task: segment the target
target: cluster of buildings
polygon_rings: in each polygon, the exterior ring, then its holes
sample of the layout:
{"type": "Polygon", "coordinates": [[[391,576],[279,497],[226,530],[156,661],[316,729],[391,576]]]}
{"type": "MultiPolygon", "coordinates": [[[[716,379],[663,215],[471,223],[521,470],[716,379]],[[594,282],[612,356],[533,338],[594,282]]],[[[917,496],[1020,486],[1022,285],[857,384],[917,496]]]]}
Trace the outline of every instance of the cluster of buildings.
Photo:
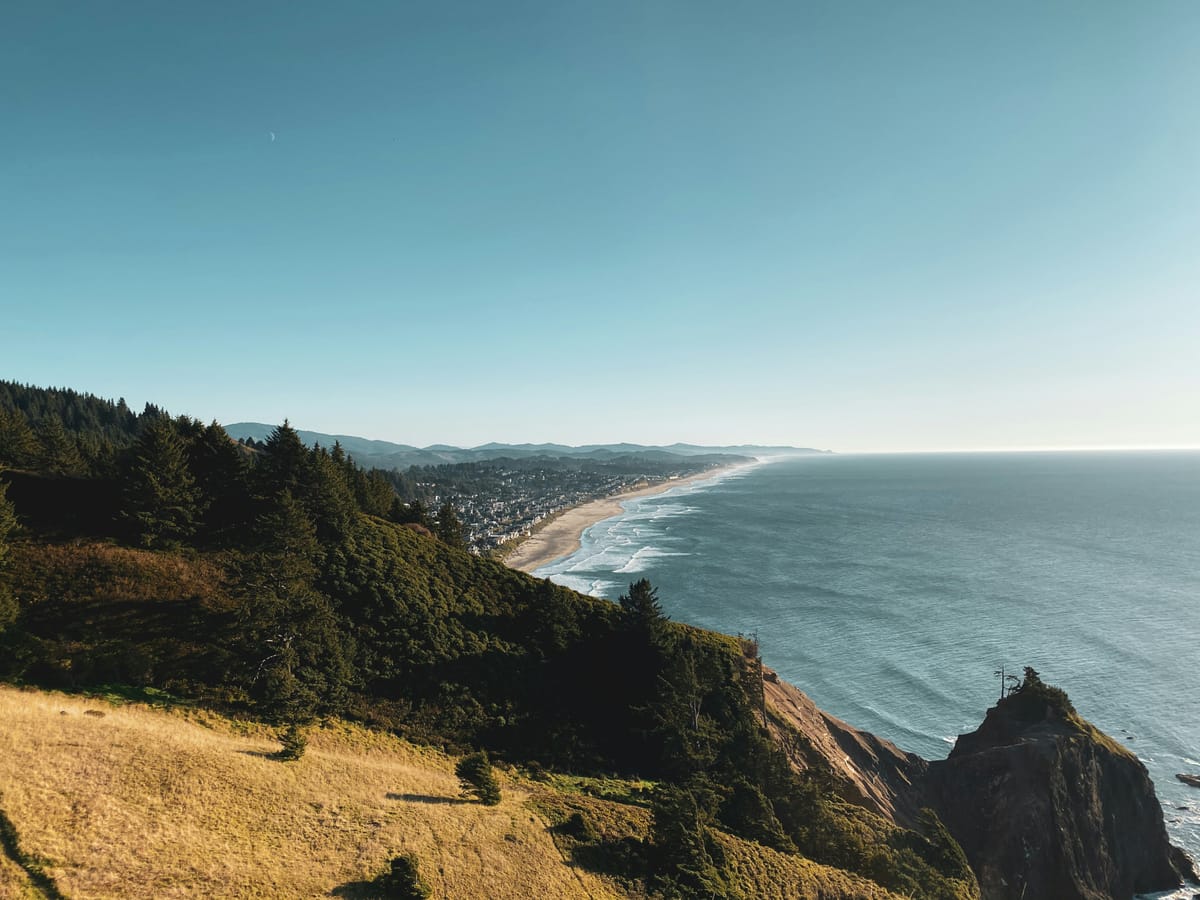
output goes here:
{"type": "Polygon", "coordinates": [[[420,487],[435,493],[430,507],[435,509],[446,499],[450,499],[464,526],[469,547],[475,553],[484,555],[525,537],[541,522],[560,511],[594,499],[626,491],[651,481],[659,481],[703,470],[711,465],[682,462],[670,465],[648,465],[636,471],[623,467],[584,467],[547,460],[545,466],[480,466],[477,479],[464,478],[460,467],[453,482],[421,483],[420,487]]]}
{"type": "Polygon", "coordinates": [[[572,471],[539,471],[515,470],[505,474],[500,484],[501,491],[459,497],[455,502],[467,531],[468,543],[473,552],[485,554],[525,537],[541,522],[561,511],[599,497],[607,496],[627,490],[647,481],[648,475],[619,475],[572,471]]]}

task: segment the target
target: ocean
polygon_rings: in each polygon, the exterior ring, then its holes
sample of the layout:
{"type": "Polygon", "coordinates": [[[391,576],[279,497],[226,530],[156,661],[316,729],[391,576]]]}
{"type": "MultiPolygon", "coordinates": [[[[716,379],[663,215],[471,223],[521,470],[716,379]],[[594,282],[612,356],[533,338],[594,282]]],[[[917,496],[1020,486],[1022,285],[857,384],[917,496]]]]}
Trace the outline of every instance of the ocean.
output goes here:
{"type": "Polygon", "coordinates": [[[770,460],[655,496],[626,501],[623,514],[590,527],[579,551],[534,573],[584,592],[614,599],[638,578],[650,578],[671,618],[728,633],[757,633],[765,662],[831,713],[929,759],[945,758],[958,734],[974,730],[999,695],[998,669],[1019,675],[1025,665],[1066,690],[1080,713],[1137,753],[1153,777],[1173,841],[1200,860],[1200,790],[1177,781],[1175,773],[1200,771],[1200,452],[1148,452],[867,455],[821,455],[770,460]]]}

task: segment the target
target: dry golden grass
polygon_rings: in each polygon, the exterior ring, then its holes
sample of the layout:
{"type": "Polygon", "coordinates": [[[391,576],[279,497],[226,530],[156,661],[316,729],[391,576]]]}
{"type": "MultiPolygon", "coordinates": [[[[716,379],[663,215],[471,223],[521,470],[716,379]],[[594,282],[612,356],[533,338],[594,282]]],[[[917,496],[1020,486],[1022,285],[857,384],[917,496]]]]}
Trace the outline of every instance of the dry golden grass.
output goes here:
{"type": "MultiPolygon", "coordinates": [[[[279,747],[267,731],[201,712],[173,713],[0,686],[0,804],[15,825],[25,852],[41,858],[60,889],[71,898],[325,897],[338,888],[376,876],[395,853],[414,852],[437,898],[598,898],[615,896],[597,877],[567,865],[551,840],[545,819],[528,805],[522,788],[504,780],[504,801],[494,809],[460,801],[451,758],[342,723],[313,731],[304,758],[286,764],[268,758],[279,747]]],[[[31,896],[22,871],[6,859],[0,862],[0,898],[31,896]]]]}
{"type": "Polygon", "coordinates": [[[40,900],[40,894],[32,889],[26,876],[19,866],[0,853],[0,900],[40,900]]]}

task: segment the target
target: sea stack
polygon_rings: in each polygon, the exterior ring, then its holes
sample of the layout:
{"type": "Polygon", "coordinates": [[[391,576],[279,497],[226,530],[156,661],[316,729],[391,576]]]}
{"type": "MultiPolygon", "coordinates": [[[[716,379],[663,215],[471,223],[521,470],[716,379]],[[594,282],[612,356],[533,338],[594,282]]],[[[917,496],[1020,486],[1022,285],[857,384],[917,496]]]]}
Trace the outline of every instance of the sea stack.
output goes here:
{"type": "Polygon", "coordinates": [[[977,731],[961,736],[946,761],[930,763],[923,792],[965,852],[987,900],[1102,900],[1176,888],[1185,879],[1197,880],[1193,863],[1168,841],[1161,809],[1146,769],[1134,754],[1078,716],[1064,691],[1044,684],[1030,668],[1022,685],[992,708],[977,731]]]}

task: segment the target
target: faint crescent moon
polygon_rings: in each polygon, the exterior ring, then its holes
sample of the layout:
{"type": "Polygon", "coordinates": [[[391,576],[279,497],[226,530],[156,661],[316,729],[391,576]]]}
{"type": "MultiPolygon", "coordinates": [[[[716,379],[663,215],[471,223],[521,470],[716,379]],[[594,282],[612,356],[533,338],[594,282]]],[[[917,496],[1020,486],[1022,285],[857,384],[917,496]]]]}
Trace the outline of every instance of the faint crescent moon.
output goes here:
{"type": "Polygon", "coordinates": [[[270,140],[272,143],[276,141],[276,136],[275,132],[271,131],[273,132],[269,132],[269,136],[270,140]]]}

